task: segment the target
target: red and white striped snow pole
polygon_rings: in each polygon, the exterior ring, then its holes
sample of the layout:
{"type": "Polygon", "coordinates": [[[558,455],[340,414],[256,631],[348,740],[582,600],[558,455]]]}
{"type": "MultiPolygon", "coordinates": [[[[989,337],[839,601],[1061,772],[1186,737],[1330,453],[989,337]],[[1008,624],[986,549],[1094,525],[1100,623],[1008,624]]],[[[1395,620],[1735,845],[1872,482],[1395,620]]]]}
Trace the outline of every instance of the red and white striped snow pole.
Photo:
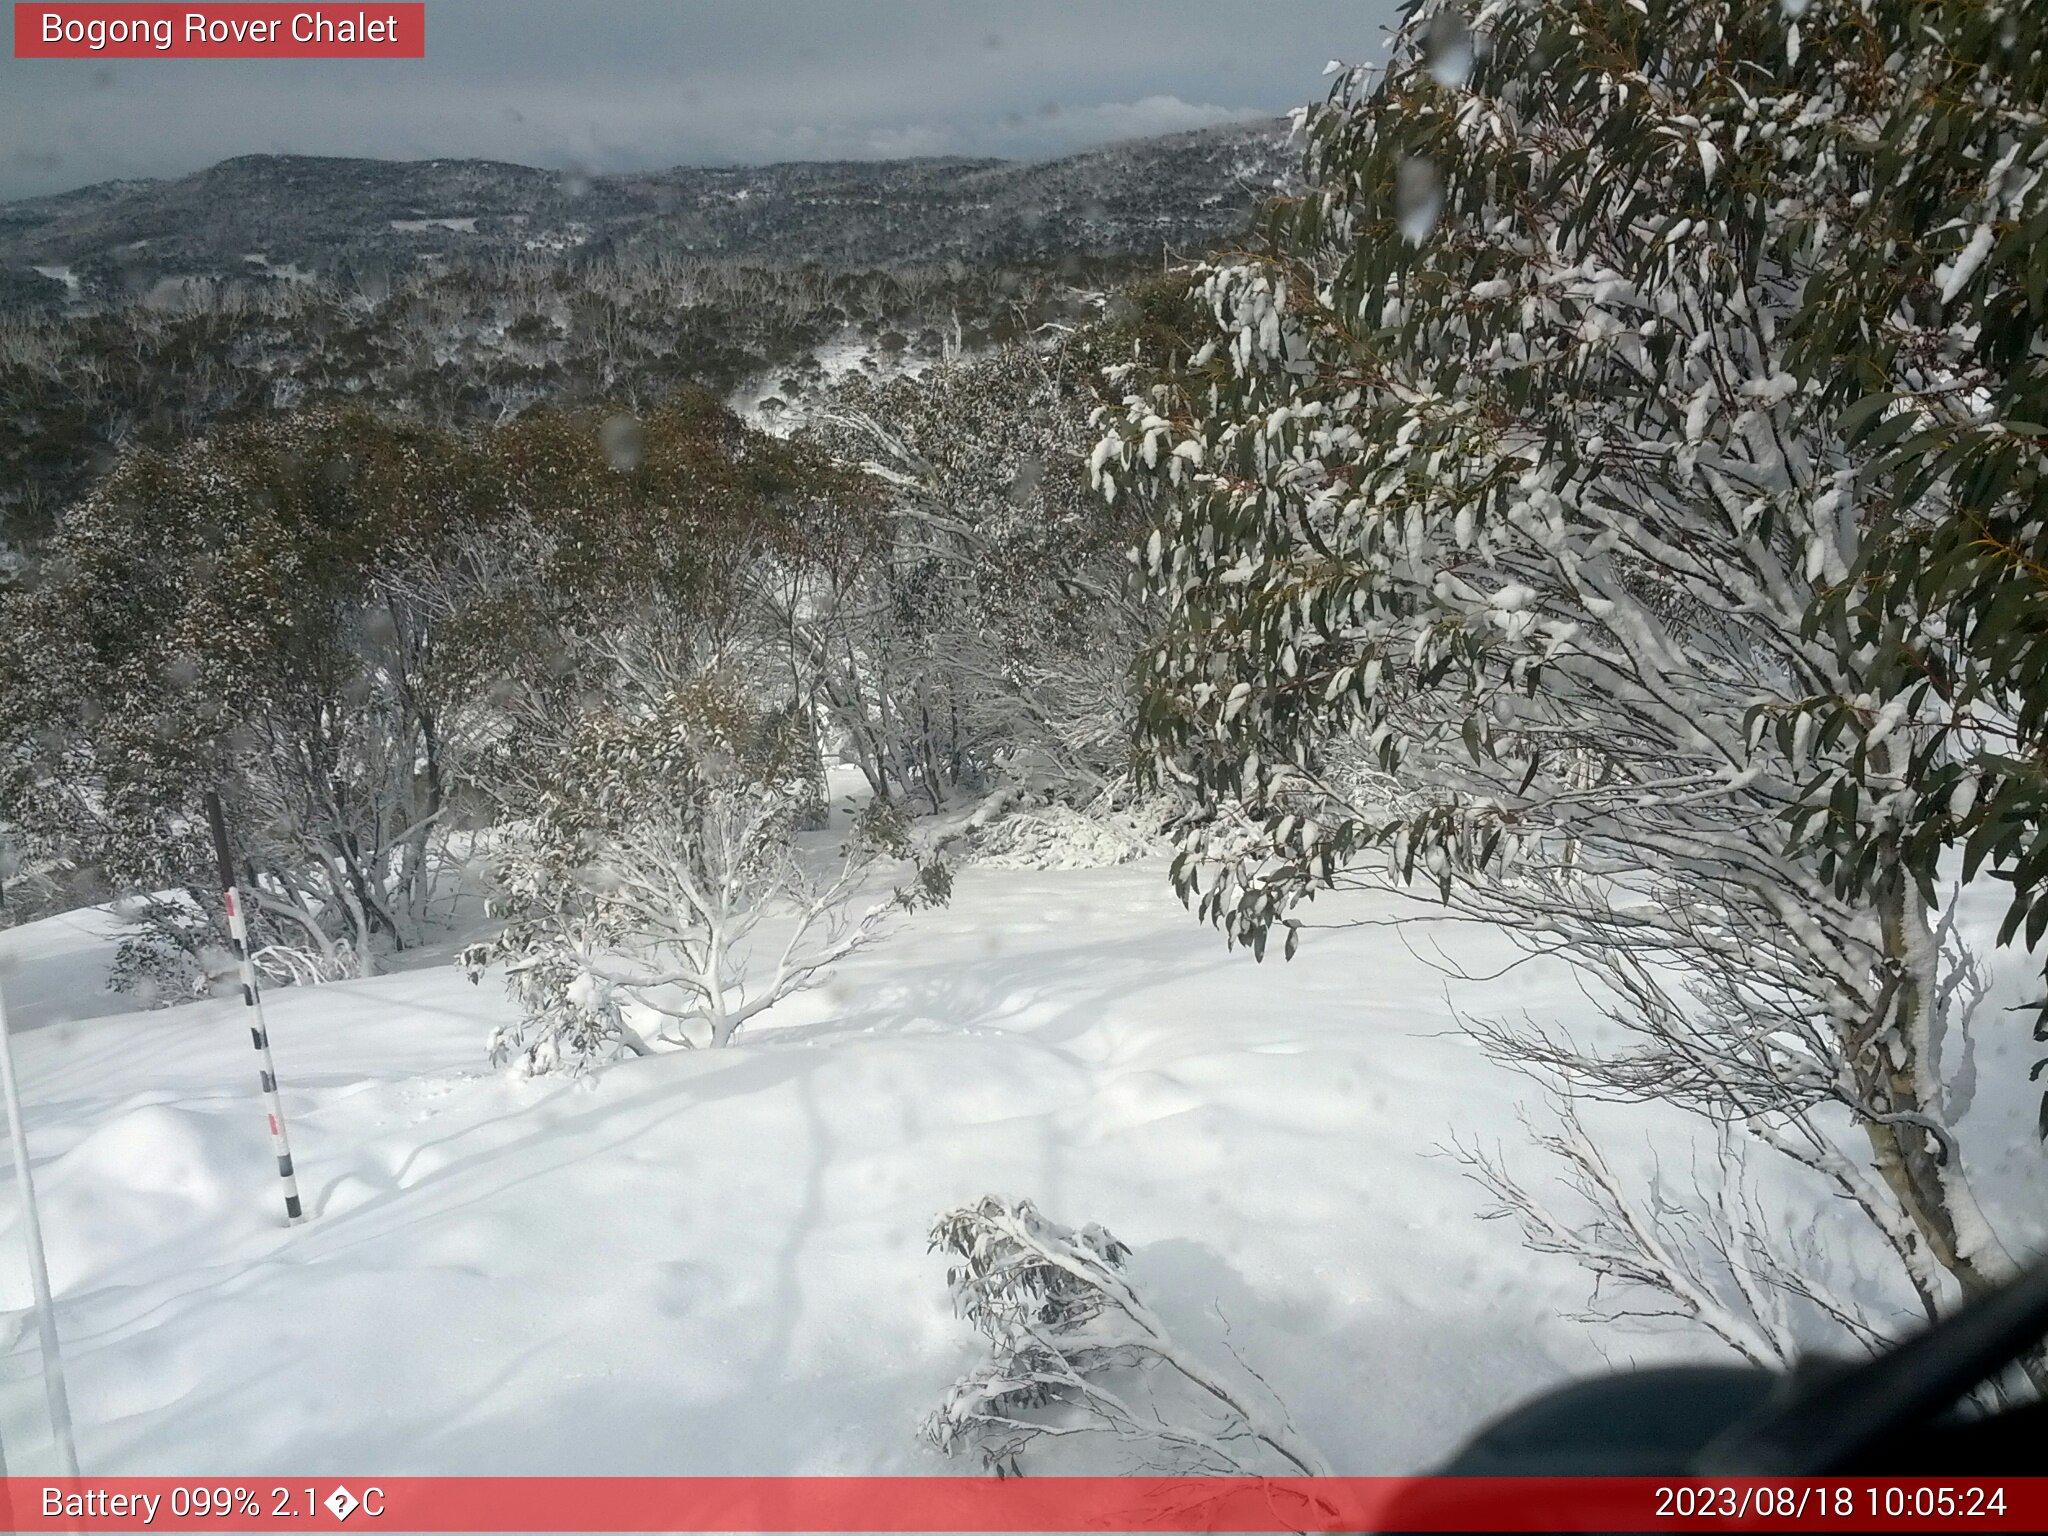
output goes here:
{"type": "Polygon", "coordinates": [[[266,1099],[270,1137],[276,1157],[288,1223],[298,1223],[303,1217],[268,1038],[238,882],[236,878],[221,801],[217,792],[206,792],[205,804],[217,855],[230,932],[240,970],[245,1006],[252,1011],[251,1037],[260,1059],[260,1085],[266,1099]]]}

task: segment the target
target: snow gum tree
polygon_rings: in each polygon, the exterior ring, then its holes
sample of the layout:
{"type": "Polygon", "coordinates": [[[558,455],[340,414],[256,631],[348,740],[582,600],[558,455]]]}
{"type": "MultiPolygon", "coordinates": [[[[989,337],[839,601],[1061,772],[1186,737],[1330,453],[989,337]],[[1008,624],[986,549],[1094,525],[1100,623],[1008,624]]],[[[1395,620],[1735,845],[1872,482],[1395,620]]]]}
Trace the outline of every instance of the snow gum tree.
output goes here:
{"type": "MultiPolygon", "coordinates": [[[[1847,889],[1880,889],[1892,878],[1931,879],[1942,855],[1958,849],[1968,870],[1989,865],[2013,887],[2002,938],[2037,948],[2048,927],[2048,648],[2042,610],[2048,601],[2048,341],[2048,17],[2038,5],[1992,3],[1869,7],[1853,55],[1867,85],[1857,111],[1820,120],[1837,154],[1857,165],[1871,194],[1846,209],[1828,282],[1809,287],[1795,330],[1796,367],[1822,380],[1863,463],[1865,538],[1851,578],[1824,593],[1813,622],[1839,627],[1871,650],[1876,710],[1900,706],[1925,727],[1914,740],[1914,792],[1878,813],[1846,789],[1813,815],[1814,832],[1838,850],[1837,877],[1847,889]]],[[[1835,697],[1811,701],[1821,734],[1854,743],[1873,701],[1835,697]]],[[[2035,1017],[2035,1039],[2048,1040],[2048,1003],[2035,1017]]],[[[2043,1095],[2038,1134],[2048,1140],[2048,1094],[2043,1095]]]]}
{"type": "MultiPolygon", "coordinates": [[[[1404,11],[1385,70],[1341,70],[1326,103],[1305,113],[1307,195],[1273,210],[1266,250],[1199,268],[1179,367],[1131,371],[1092,463],[1104,495],[1141,503],[1155,519],[1140,559],[1170,618],[1145,660],[1141,735],[1161,774],[1194,790],[1173,879],[1205,916],[1260,954],[1276,929],[1292,954],[1311,897],[1336,884],[1385,884],[1569,958],[1598,981],[1624,1043],[1607,1049],[1539,1026],[1483,1028],[1494,1047],[1574,1095],[1672,1101],[1795,1162],[1871,1220],[1922,1310],[1999,1283],[2015,1266],[1976,1198],[1959,1122],[1968,1105],[1967,1027],[1978,978],[1948,940],[1928,881],[1844,882],[1815,815],[1851,806],[1880,863],[1891,861],[1940,737],[1851,627],[1808,620],[1869,554],[1869,455],[1800,328],[1806,305],[1860,261],[1847,236],[1874,202],[1911,195],[1866,151],[1896,107],[1875,16],[1941,23],[1959,8],[1829,0],[1794,6],[1712,7],[1651,0],[1421,0],[1404,11]]],[[[1581,1181],[1586,1213],[1536,1232],[1762,1359],[1790,1353],[1804,1307],[1867,1332],[1814,1274],[1760,1255],[1740,1230],[1702,1258],[1615,1181],[1581,1181]]]]}
{"type": "Polygon", "coordinates": [[[885,508],[874,538],[843,580],[792,594],[785,610],[823,711],[843,733],[878,794],[939,805],[956,786],[979,787],[1002,771],[1035,765],[1062,790],[1095,796],[1128,775],[1129,666],[1147,626],[1140,596],[1130,588],[1124,555],[1134,531],[1092,495],[1085,470],[1099,379],[1080,343],[1039,350],[1017,344],[884,383],[855,379],[826,402],[809,436],[879,483],[885,508]]]}
{"type": "Polygon", "coordinates": [[[0,631],[0,795],[30,833],[119,892],[138,892],[158,936],[186,949],[224,938],[203,825],[195,820],[201,791],[219,788],[229,801],[260,944],[281,966],[279,977],[338,974],[373,965],[378,952],[414,943],[425,925],[452,780],[475,723],[476,678],[412,591],[419,572],[457,559],[458,533],[479,515],[472,467],[458,441],[355,411],[328,411],[248,423],[166,455],[147,451],[125,460],[67,516],[32,584],[8,595],[0,631]],[[155,893],[183,890],[188,901],[166,904],[155,893]]]}
{"type": "Polygon", "coordinates": [[[495,815],[520,820],[569,733],[593,703],[630,708],[712,671],[764,709],[788,706],[808,692],[808,669],[775,617],[778,597],[791,587],[830,582],[861,559],[873,536],[869,484],[811,449],[751,431],[712,396],[682,390],[664,405],[640,414],[538,410],[488,435],[480,445],[497,512],[470,540],[467,560],[433,585],[431,596],[487,677],[503,726],[482,776],[495,815]]]}

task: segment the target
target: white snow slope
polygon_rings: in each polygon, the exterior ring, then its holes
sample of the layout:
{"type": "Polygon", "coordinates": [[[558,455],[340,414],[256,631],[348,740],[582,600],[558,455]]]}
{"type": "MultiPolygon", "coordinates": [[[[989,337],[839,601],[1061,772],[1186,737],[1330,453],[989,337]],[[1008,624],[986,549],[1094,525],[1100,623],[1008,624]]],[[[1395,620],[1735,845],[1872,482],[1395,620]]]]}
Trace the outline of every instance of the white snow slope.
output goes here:
{"type": "MultiPolygon", "coordinates": [[[[735,1047],[626,1063],[583,1079],[524,1080],[481,1059],[487,1030],[508,1006],[494,977],[474,989],[447,963],[358,983],[270,995],[268,1013],[309,1223],[285,1230],[239,1001],[124,1016],[104,992],[105,922],[81,913],[0,934],[83,1464],[89,1474],[894,1473],[977,1470],[921,1448],[914,1426],[978,1350],[924,1241],[935,1214],[990,1191],[1028,1197],[1064,1222],[1100,1221],[1136,1248],[1135,1268],[1185,1342],[1221,1360],[1232,1346],[1259,1369],[1341,1471],[1418,1469],[1516,1398],[1568,1374],[1717,1347],[1692,1334],[1616,1334],[1573,1321],[1588,1285],[1568,1262],[1531,1257],[1442,1150],[1454,1135],[1515,1145],[1520,1079],[1488,1066],[1453,1028],[1452,1005],[1584,1018],[1588,1005],[1559,968],[1452,987],[1388,928],[1313,935],[1291,965],[1232,954],[1173,901],[1159,861],[1091,870],[967,870],[950,908],[924,914],[735,1047]]],[[[0,1433],[17,1476],[52,1465],[12,1180],[0,1202],[0,1433]]],[[[2042,1170],[2017,1089],[1997,1105],[1998,1180],[2039,1197],[2042,1170]]],[[[1616,1123],[1627,1145],[1682,1156],[1675,1117],[1638,1109],[1616,1123]]],[[[2004,1018],[2013,1058],[1980,1057],[1984,1080],[2019,1080],[2025,1029],[2004,1018]]],[[[1851,1218],[1830,1216],[1822,1237],[1845,1257],[1867,1252],[1851,1218]]],[[[1466,957],[1507,955],[1484,935],[1466,957]]]]}

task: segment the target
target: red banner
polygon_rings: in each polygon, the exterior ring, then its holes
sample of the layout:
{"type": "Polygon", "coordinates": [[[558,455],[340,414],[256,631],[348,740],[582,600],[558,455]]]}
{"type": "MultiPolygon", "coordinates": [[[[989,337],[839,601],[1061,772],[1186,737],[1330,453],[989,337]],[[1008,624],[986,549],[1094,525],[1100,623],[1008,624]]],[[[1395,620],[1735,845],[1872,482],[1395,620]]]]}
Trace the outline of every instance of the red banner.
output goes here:
{"type": "Polygon", "coordinates": [[[23,58],[423,58],[425,49],[425,4],[420,0],[344,4],[204,3],[190,5],[64,0],[48,4],[14,4],[14,57],[23,58]]]}
{"type": "Polygon", "coordinates": [[[15,1531],[730,1532],[1120,1532],[1555,1531],[2037,1531],[2048,1529],[2048,1477],[1924,1479],[1452,1478],[1275,1479],[1203,1478],[284,1478],[201,1480],[172,1478],[10,1479],[1,1484],[0,1528],[15,1531]]]}

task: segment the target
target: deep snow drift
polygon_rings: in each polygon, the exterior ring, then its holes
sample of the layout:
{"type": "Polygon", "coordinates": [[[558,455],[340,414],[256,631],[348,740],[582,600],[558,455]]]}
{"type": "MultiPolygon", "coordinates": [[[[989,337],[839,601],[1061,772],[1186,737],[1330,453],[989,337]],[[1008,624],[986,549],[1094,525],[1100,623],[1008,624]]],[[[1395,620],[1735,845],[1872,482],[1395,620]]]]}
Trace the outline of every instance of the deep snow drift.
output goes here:
{"type": "MultiPolygon", "coordinates": [[[[941,1259],[924,1251],[933,1216],[989,1191],[1029,1197],[1060,1221],[1100,1221],[1136,1248],[1135,1268],[1167,1321],[1201,1353],[1253,1362],[1341,1471],[1414,1470],[1523,1393],[1610,1362],[1720,1352],[1697,1333],[1621,1334],[1572,1320],[1589,1287],[1568,1262],[1531,1257],[1443,1149],[1454,1135],[1515,1146],[1525,1082],[1488,1065],[1454,1027],[1453,1007],[1583,1019],[1589,1006],[1561,967],[1529,964],[1493,982],[1447,983],[1408,928],[1314,934],[1290,965],[1231,954],[1174,902],[1158,861],[1092,870],[968,869],[949,908],[924,913],[732,1048],[627,1063],[582,1079],[527,1080],[486,1066],[482,1043],[508,1005],[494,976],[474,988],[447,962],[326,989],[271,993],[267,1006],[309,1224],[283,1228],[239,1001],[128,1015],[104,991],[105,919],[79,913],[0,934],[84,1468],[89,1474],[894,1473],[977,1470],[923,1449],[914,1429],[981,1343],[949,1310],[941,1259]]],[[[11,1179],[0,1209],[0,1440],[17,1475],[52,1466],[11,1179]]],[[[1992,1010],[2025,983],[2012,966],[1988,1009],[1978,1116],[2000,1206],[2041,1190],[2041,1155],[2026,1133],[2025,1026],[1992,1010]]],[[[1682,1121],[1636,1109],[1612,1124],[1626,1147],[1682,1157],[1682,1121]]],[[[1868,1243],[1849,1215],[1826,1215],[1828,1250],[1860,1268],[1868,1243]]],[[[1510,953],[1496,934],[1458,949],[1473,969],[1495,969],[1510,953]]]]}

